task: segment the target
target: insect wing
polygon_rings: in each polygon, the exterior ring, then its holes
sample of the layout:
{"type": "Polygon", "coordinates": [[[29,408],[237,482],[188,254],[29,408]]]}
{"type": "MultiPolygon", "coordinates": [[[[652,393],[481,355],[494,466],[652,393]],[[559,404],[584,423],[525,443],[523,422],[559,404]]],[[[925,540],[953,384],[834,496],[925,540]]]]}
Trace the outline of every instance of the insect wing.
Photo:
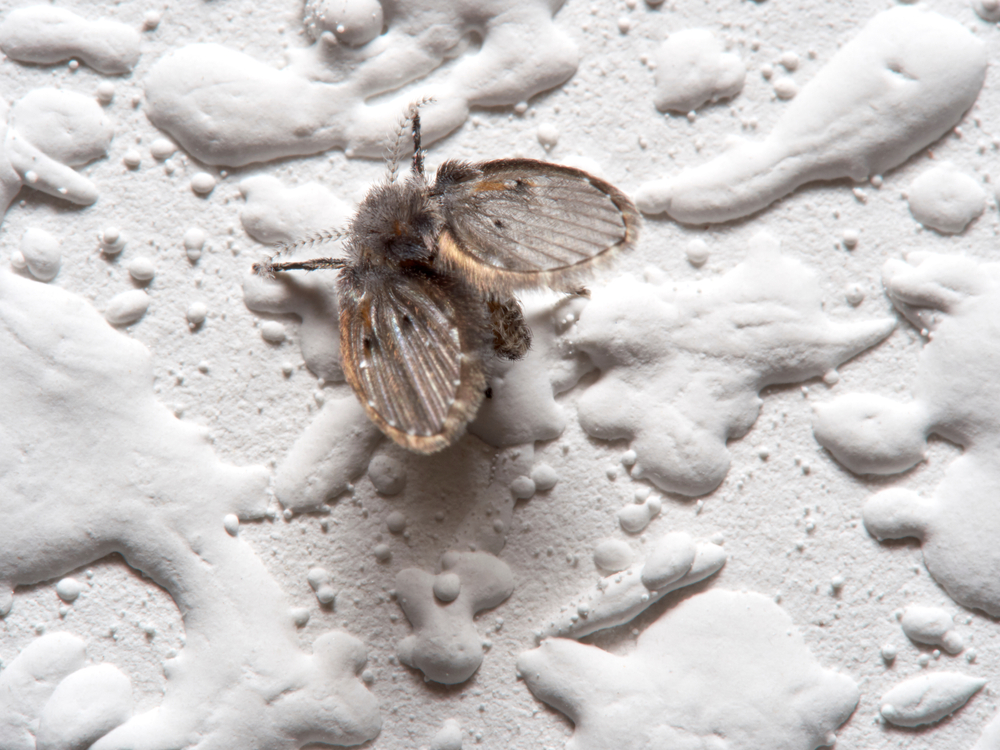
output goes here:
{"type": "Polygon", "coordinates": [[[477,411],[485,389],[484,367],[481,359],[484,313],[477,313],[467,289],[436,276],[393,274],[381,270],[364,273],[349,271],[342,275],[340,286],[340,330],[345,375],[371,419],[388,436],[408,450],[427,454],[437,452],[454,442],[477,411]]]}
{"type": "Polygon", "coordinates": [[[440,167],[432,193],[439,198],[445,226],[439,239],[442,266],[458,270],[483,292],[508,292],[512,289],[544,285],[571,290],[576,282],[588,275],[594,266],[635,243],[639,226],[638,212],[630,199],[615,187],[578,169],[527,159],[506,159],[469,165],[448,161],[440,167]]]}

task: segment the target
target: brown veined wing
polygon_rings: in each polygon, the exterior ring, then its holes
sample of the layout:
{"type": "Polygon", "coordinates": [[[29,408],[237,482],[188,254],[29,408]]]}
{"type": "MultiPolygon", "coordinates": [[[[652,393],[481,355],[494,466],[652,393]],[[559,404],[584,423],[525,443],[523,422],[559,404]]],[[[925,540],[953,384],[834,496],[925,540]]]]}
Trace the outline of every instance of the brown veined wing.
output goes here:
{"type": "Polygon", "coordinates": [[[438,170],[431,193],[439,202],[445,226],[438,239],[441,267],[459,270],[482,292],[498,292],[543,285],[569,290],[599,263],[635,243],[639,227],[638,213],[632,201],[617,188],[578,169],[527,159],[505,159],[475,164],[444,162],[438,170]]]}
{"type": "Polygon", "coordinates": [[[427,273],[390,273],[381,268],[369,269],[346,268],[339,282],[341,347],[345,375],[371,419],[386,435],[408,450],[426,454],[437,452],[454,442],[477,411],[485,390],[482,331],[486,325],[481,306],[474,305],[469,288],[454,280],[427,273]]]}

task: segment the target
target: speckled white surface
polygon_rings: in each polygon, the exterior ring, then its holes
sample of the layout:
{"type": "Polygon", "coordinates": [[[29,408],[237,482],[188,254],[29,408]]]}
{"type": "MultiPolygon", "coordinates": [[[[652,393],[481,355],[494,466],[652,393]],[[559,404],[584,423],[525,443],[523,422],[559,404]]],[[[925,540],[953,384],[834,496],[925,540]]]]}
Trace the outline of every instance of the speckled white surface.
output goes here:
{"type": "Polygon", "coordinates": [[[0,452],[0,749],[65,747],[96,740],[95,750],[168,747],[265,750],[357,744],[382,750],[492,748],[669,748],[912,748],[1000,750],[1000,600],[997,593],[1000,330],[995,312],[1000,39],[995,2],[856,3],[426,0],[394,3],[276,0],[37,2],[0,1],[0,208],[0,452]],[[536,347],[522,363],[496,363],[488,400],[466,438],[437,456],[406,455],[368,422],[339,369],[335,279],[317,273],[264,282],[248,272],[273,243],[338,226],[385,168],[378,158],[406,103],[424,97],[428,169],[446,160],[526,156],[586,167],[635,197],[647,214],[639,246],[592,282],[590,299],[526,298],[536,347]],[[696,68],[684,82],[665,79],[666,68],[686,60],[696,68]]]}

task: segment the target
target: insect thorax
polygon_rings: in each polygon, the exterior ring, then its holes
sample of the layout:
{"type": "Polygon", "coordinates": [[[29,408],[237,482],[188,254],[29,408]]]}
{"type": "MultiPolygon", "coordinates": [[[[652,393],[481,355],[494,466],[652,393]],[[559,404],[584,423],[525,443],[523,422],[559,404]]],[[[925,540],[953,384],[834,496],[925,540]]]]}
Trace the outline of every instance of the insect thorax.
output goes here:
{"type": "Polygon", "coordinates": [[[442,222],[433,199],[429,197],[426,184],[422,179],[411,177],[407,179],[378,185],[371,190],[360,205],[350,227],[351,246],[358,260],[376,264],[383,263],[395,264],[416,262],[431,264],[436,250],[436,241],[442,222]]]}

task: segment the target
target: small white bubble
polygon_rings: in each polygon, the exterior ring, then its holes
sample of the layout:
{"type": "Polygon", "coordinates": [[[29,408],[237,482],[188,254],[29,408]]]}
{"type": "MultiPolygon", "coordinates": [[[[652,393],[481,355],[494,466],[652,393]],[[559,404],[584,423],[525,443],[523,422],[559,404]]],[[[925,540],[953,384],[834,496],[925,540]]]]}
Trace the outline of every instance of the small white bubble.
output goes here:
{"type": "Polygon", "coordinates": [[[381,494],[390,496],[398,494],[404,489],[406,482],[406,474],[403,464],[396,459],[385,455],[375,457],[369,462],[368,471],[369,479],[376,490],[381,494]]]}
{"type": "Polygon", "coordinates": [[[261,326],[261,337],[266,341],[273,344],[280,344],[286,340],[286,331],[284,325],[277,321],[266,321],[261,326]]]}
{"type": "Polygon", "coordinates": [[[188,306],[186,313],[186,318],[189,324],[193,327],[197,327],[204,323],[208,313],[208,308],[203,302],[195,302],[188,306]]]}
{"type": "Polygon", "coordinates": [[[109,105],[114,98],[115,90],[114,84],[109,81],[103,81],[98,84],[96,91],[96,99],[103,105],[109,105]]]}
{"type": "Polygon", "coordinates": [[[105,319],[113,326],[126,326],[136,322],[146,313],[150,302],[149,296],[143,290],[133,290],[118,294],[109,301],[104,314],[105,319]]]}
{"type": "Polygon", "coordinates": [[[455,600],[459,596],[461,589],[461,579],[457,574],[450,572],[443,572],[435,577],[432,586],[433,593],[437,599],[443,602],[450,602],[455,600]]]}
{"type": "Polygon", "coordinates": [[[192,191],[199,195],[204,196],[212,192],[216,184],[216,180],[214,176],[206,172],[198,172],[191,178],[190,185],[192,191]]]}
{"type": "Polygon", "coordinates": [[[56,594],[65,602],[70,603],[76,600],[79,596],[83,589],[83,585],[75,579],[71,577],[67,577],[58,581],[56,585],[56,594]]]}
{"type": "Polygon", "coordinates": [[[551,149],[558,143],[560,135],[559,130],[551,123],[546,122],[539,125],[537,131],[537,137],[540,144],[547,149],[551,149]]]}
{"type": "Polygon", "coordinates": [[[555,470],[547,464],[542,463],[533,467],[531,474],[531,480],[534,482],[536,490],[544,492],[553,488],[558,481],[559,477],[555,470]]]}
{"type": "Polygon", "coordinates": [[[155,276],[155,268],[152,261],[148,258],[140,256],[132,259],[128,265],[128,270],[131,276],[136,280],[142,282],[150,281],[155,276]]]}
{"type": "Polygon", "coordinates": [[[386,525],[389,531],[394,534],[400,534],[405,530],[407,523],[406,515],[399,511],[393,511],[386,517],[386,525]]]}
{"type": "Polygon", "coordinates": [[[388,562],[391,558],[391,551],[388,545],[381,543],[373,547],[373,553],[375,557],[379,562],[384,563],[388,562]]]}
{"type": "Polygon", "coordinates": [[[692,240],[687,244],[686,251],[686,256],[689,263],[695,267],[701,267],[706,263],[709,257],[709,249],[707,244],[703,239],[697,238],[692,240]]]}
{"type": "Polygon", "coordinates": [[[150,144],[150,153],[157,161],[164,161],[175,153],[177,149],[176,145],[171,141],[165,138],[157,138],[150,144]]]}
{"type": "Polygon", "coordinates": [[[138,168],[141,162],[141,155],[136,149],[128,149],[122,157],[122,160],[126,167],[130,169],[134,169],[138,168]]]}
{"type": "Polygon", "coordinates": [[[143,29],[147,31],[155,30],[158,26],[161,20],[161,16],[159,12],[152,10],[146,12],[143,19],[143,29]]]}
{"type": "Polygon", "coordinates": [[[535,493],[537,488],[535,482],[529,477],[521,475],[515,478],[510,485],[510,491],[514,498],[520,500],[526,500],[531,498],[535,493]]]}
{"type": "Polygon", "coordinates": [[[799,66],[800,60],[798,55],[790,50],[782,54],[779,59],[779,64],[789,71],[795,71],[799,66]]]}
{"type": "Polygon", "coordinates": [[[226,514],[223,519],[223,524],[224,528],[229,535],[235,537],[238,533],[240,522],[238,517],[234,514],[226,514]]]}
{"type": "Polygon", "coordinates": [[[788,100],[795,97],[798,92],[798,87],[794,80],[787,76],[781,76],[775,80],[773,85],[775,93],[779,99],[788,100]]]}
{"type": "Polygon", "coordinates": [[[119,228],[112,226],[105,227],[100,235],[101,250],[105,255],[112,256],[119,254],[125,246],[126,240],[119,228]]]}
{"type": "Polygon", "coordinates": [[[865,295],[861,286],[855,283],[856,284],[850,284],[845,290],[845,298],[850,305],[857,307],[864,299],[865,295]]]}

